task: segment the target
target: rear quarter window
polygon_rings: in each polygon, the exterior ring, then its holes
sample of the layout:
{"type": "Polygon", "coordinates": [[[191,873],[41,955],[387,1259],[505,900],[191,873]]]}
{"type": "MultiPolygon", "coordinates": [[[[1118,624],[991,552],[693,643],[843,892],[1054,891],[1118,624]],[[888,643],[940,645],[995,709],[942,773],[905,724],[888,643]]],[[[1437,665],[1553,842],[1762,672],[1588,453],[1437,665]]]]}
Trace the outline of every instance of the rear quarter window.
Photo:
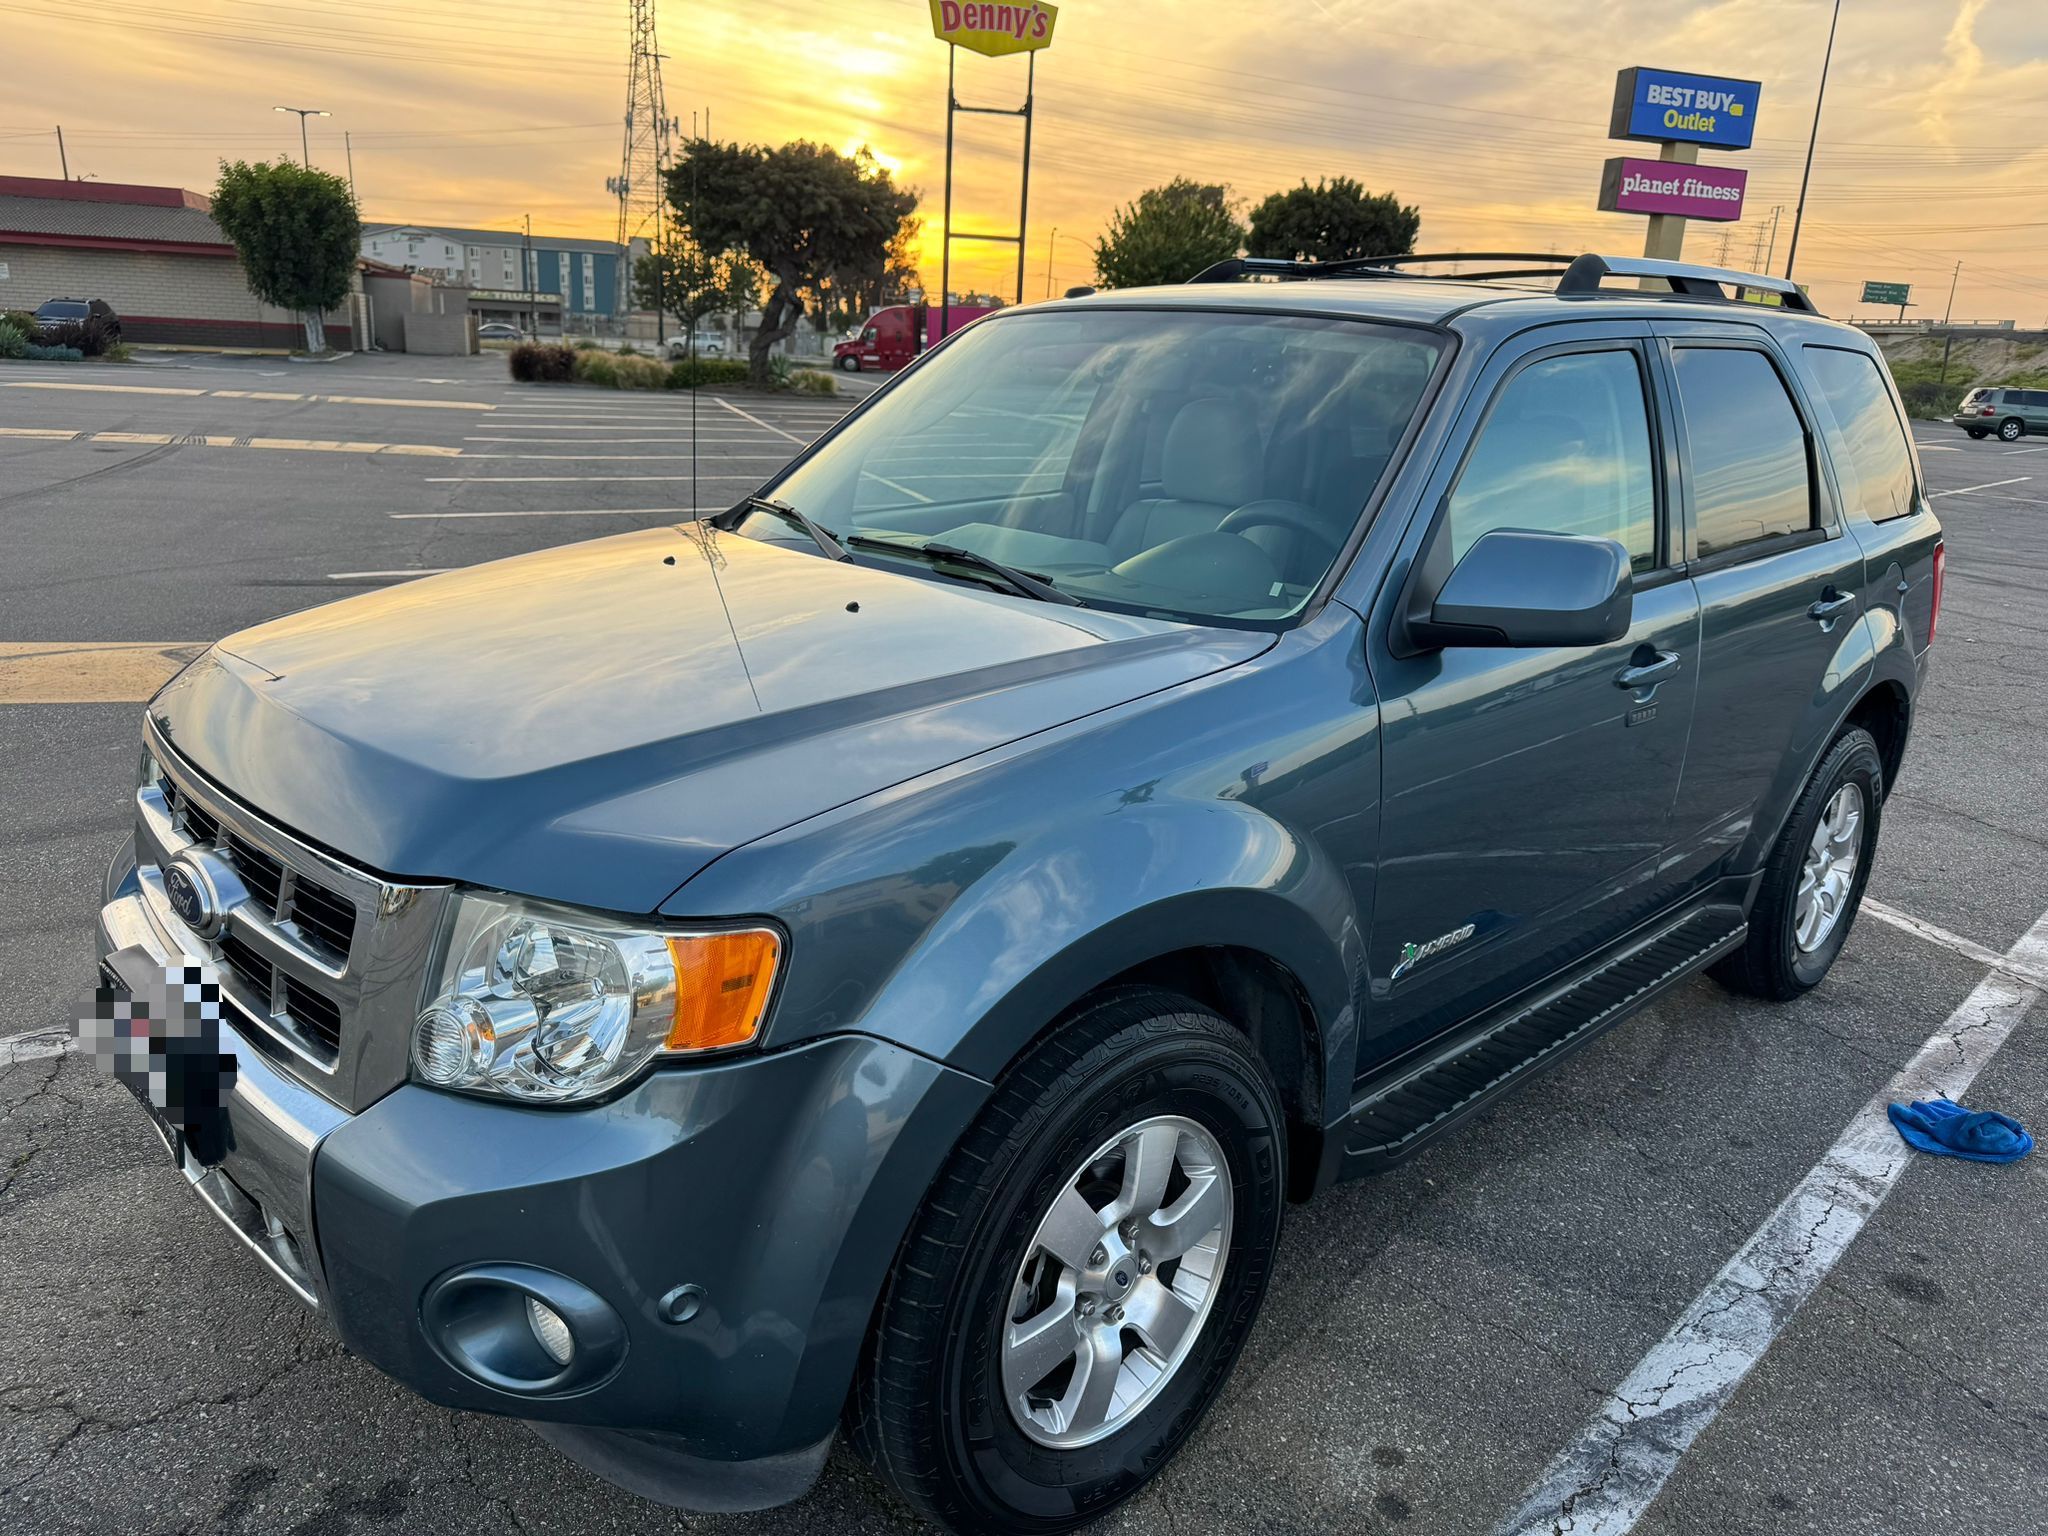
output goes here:
{"type": "Polygon", "coordinates": [[[1847,504],[1879,523],[1914,512],[1917,498],[1911,455],[1905,429],[1882,377],[1878,361],[1867,354],[1843,349],[1811,346],[1804,349],[1806,362],[1835,429],[1831,442],[1836,469],[1847,504]]]}

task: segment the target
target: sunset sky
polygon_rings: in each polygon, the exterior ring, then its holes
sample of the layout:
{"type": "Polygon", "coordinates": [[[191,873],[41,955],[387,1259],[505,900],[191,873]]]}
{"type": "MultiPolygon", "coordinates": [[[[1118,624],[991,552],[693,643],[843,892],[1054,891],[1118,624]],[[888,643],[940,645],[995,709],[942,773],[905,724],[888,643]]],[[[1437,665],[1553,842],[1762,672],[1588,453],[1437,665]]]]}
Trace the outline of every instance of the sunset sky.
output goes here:
{"type": "MultiPolygon", "coordinates": [[[[1514,0],[1446,8],[1383,0],[1309,0],[1254,6],[1154,0],[1065,0],[1052,49],[1040,55],[1026,296],[1043,295],[1052,229],[1052,289],[1091,279],[1089,244],[1113,207],[1180,173],[1223,182],[1248,203],[1305,178],[1345,173],[1422,209],[1421,247],[1641,251],[1641,219],[1592,210],[1605,156],[1656,151],[1605,138],[1615,70],[1635,63],[1763,80],[1756,148],[1704,157],[1751,171],[1744,223],[1690,226],[1686,256],[1732,265],[1751,265],[1774,203],[1785,207],[1774,267],[1782,271],[1828,21],[1829,0],[1514,0]]],[[[511,228],[530,210],[537,230],[608,237],[616,214],[603,183],[618,168],[627,40],[625,0],[424,0],[404,7],[347,0],[102,0],[86,14],[63,0],[0,0],[11,57],[66,63],[12,71],[0,108],[0,174],[57,175],[56,123],[62,123],[73,175],[208,188],[219,158],[298,154],[298,120],[272,113],[276,103],[329,109],[311,125],[314,161],[339,173],[347,129],[366,218],[511,228]]],[[[1940,318],[1954,261],[1964,261],[1955,316],[2048,321],[2048,4],[2025,0],[1846,0],[1797,274],[1830,313],[1852,313],[1861,280],[1912,281],[1922,314],[1940,318]]],[[[658,11],[669,110],[684,126],[707,110],[717,137],[867,146],[925,199],[927,283],[937,286],[947,49],[931,36],[926,0],[668,0],[658,11]]],[[[1008,232],[1016,223],[1016,121],[961,118],[955,225],[1008,232]]],[[[994,106],[1021,101],[1025,61],[961,55],[961,98],[994,106]]],[[[1014,255],[959,246],[954,287],[1014,288],[1014,255]]]]}

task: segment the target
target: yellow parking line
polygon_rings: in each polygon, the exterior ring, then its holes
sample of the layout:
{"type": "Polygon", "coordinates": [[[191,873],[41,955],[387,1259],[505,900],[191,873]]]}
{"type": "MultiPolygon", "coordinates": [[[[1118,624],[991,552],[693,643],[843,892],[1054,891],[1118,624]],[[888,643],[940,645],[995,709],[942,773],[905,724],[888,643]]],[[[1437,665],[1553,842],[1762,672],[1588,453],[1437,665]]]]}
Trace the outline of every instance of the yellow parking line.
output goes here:
{"type": "Polygon", "coordinates": [[[208,391],[197,388],[179,388],[59,382],[55,381],[7,381],[6,387],[24,389],[36,389],[87,392],[112,392],[169,396],[197,397],[205,395],[208,391]]]}
{"type": "Polygon", "coordinates": [[[97,432],[90,434],[90,441],[153,445],[165,445],[175,440],[170,434],[130,433],[121,432],[97,432]]]}
{"type": "Polygon", "coordinates": [[[204,642],[0,642],[0,705],[143,702],[182,667],[206,649],[204,642]]]}
{"type": "Polygon", "coordinates": [[[276,401],[300,401],[306,399],[304,395],[296,393],[261,391],[215,390],[210,392],[211,397],[276,401]]]}
{"type": "Polygon", "coordinates": [[[325,403],[403,407],[430,409],[447,409],[485,411],[493,411],[498,408],[491,403],[454,400],[430,400],[332,395],[323,396],[317,395],[307,398],[325,403]]]}
{"type": "Polygon", "coordinates": [[[223,435],[114,432],[87,432],[57,429],[0,428],[0,436],[49,440],[145,446],[186,446],[361,454],[379,456],[402,456],[444,458],[464,457],[464,450],[453,446],[344,440],[324,440],[223,435]]]}
{"type": "Polygon", "coordinates": [[[435,445],[403,444],[331,440],[310,440],[275,438],[248,438],[242,445],[251,448],[322,452],[334,452],[441,457],[461,457],[462,449],[435,445]]]}
{"type": "Polygon", "coordinates": [[[71,440],[81,435],[77,430],[33,428],[0,428],[0,436],[22,438],[53,440],[71,440]]]}

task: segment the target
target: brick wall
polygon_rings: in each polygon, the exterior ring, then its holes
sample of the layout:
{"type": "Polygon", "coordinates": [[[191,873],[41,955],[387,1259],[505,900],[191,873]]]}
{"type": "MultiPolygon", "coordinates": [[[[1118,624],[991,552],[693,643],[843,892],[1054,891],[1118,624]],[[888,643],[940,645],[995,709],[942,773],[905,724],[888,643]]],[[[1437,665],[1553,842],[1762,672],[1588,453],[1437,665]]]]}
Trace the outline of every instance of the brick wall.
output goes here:
{"type": "MultiPolygon", "coordinates": [[[[0,263],[8,268],[8,277],[0,282],[0,308],[31,310],[52,297],[103,298],[122,318],[124,340],[172,344],[291,348],[305,345],[303,328],[291,313],[261,303],[247,288],[239,263],[231,257],[84,249],[0,242],[0,263]]],[[[327,315],[328,344],[341,350],[352,346],[347,311],[342,308],[327,315]]]]}

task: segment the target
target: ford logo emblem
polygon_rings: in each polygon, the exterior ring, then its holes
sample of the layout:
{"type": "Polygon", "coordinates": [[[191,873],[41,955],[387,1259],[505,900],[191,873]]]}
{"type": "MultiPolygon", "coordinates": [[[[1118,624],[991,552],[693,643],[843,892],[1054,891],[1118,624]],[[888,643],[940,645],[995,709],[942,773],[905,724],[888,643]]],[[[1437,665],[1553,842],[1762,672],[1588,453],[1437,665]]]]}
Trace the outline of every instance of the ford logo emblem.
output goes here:
{"type": "Polygon", "coordinates": [[[173,912],[186,926],[208,938],[218,930],[220,917],[211,885],[196,865],[181,857],[164,869],[163,880],[167,900],[173,912]]]}

